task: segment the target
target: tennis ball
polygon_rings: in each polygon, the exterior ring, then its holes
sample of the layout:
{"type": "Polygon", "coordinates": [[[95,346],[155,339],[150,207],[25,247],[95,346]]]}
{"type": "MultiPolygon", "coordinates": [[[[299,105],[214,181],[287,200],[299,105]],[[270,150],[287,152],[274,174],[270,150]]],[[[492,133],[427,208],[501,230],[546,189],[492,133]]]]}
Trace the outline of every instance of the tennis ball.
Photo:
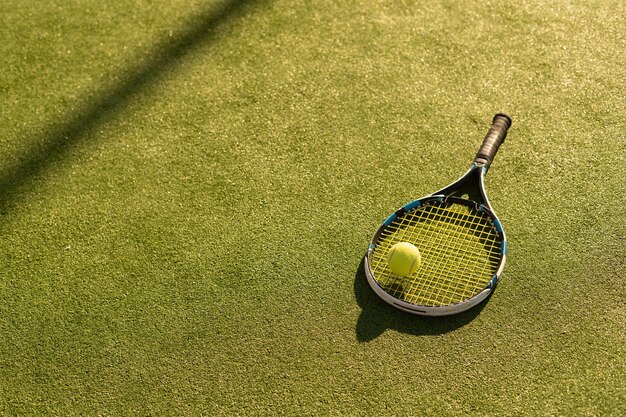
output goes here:
{"type": "Polygon", "coordinates": [[[421,254],[417,247],[408,242],[400,242],[393,245],[388,252],[387,259],[388,265],[392,272],[401,276],[410,276],[418,269],[421,263],[421,254]]]}

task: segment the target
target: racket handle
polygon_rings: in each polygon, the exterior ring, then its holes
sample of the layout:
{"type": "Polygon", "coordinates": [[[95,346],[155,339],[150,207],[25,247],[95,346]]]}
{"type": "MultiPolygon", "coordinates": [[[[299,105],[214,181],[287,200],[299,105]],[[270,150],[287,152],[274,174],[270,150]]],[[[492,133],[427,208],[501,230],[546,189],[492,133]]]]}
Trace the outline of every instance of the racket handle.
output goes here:
{"type": "Polygon", "coordinates": [[[507,132],[512,123],[511,117],[503,113],[497,113],[493,119],[493,123],[476,155],[474,163],[481,164],[489,168],[500,146],[504,141],[507,135],[507,132]]]}

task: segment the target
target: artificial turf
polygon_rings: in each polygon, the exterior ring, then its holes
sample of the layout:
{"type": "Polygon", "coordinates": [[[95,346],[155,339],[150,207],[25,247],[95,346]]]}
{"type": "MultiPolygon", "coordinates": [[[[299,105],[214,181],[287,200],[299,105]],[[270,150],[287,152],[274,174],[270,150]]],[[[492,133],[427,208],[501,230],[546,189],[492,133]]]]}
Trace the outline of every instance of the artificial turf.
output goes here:
{"type": "Polygon", "coordinates": [[[624,132],[626,9],[622,1],[463,1],[128,1],[56,0],[45,2],[6,0],[0,10],[0,415],[623,415],[626,408],[625,221],[626,138],[624,132]],[[385,305],[367,286],[361,261],[374,230],[389,213],[406,202],[446,185],[467,169],[494,113],[509,112],[514,124],[487,177],[487,193],[507,232],[509,252],[502,282],[489,302],[461,315],[438,319],[414,317],[385,305]]]}

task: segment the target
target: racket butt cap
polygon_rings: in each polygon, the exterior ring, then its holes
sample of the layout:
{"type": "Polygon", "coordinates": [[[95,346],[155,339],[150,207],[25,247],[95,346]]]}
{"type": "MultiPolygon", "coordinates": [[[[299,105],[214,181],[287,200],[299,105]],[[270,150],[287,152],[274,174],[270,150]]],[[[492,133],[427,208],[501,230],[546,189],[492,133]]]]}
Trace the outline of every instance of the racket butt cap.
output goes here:
{"type": "Polygon", "coordinates": [[[494,117],[492,121],[492,124],[496,122],[498,118],[503,118],[506,120],[507,124],[507,130],[512,124],[512,119],[508,114],[504,113],[497,113],[494,117]]]}

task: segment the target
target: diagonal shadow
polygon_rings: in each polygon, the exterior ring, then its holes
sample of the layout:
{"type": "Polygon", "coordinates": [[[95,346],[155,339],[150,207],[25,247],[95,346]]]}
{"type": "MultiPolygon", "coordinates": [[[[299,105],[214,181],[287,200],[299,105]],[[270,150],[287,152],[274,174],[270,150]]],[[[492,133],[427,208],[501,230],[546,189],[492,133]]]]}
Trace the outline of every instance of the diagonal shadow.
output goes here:
{"type": "Polygon", "coordinates": [[[440,335],[450,332],[467,324],[476,318],[487,303],[493,292],[489,295],[487,299],[478,305],[462,313],[454,315],[441,317],[429,317],[419,316],[398,310],[386,303],[376,295],[367,282],[364,257],[360,263],[355,275],[354,290],[357,303],[362,309],[356,325],[356,336],[359,342],[367,342],[375,339],[388,329],[393,329],[400,332],[419,336],[430,335],[440,335]]]}
{"type": "Polygon", "coordinates": [[[205,44],[217,38],[226,21],[237,18],[251,5],[258,0],[231,0],[225,2],[218,8],[212,8],[196,18],[190,26],[156,47],[151,58],[128,71],[129,75],[113,88],[92,101],[91,105],[43,138],[43,145],[34,146],[15,164],[6,168],[0,180],[0,215],[5,214],[16,201],[27,184],[54,161],[64,156],[74,146],[86,137],[86,133],[108,117],[120,111],[134,96],[150,87],[168,70],[175,66],[181,58],[188,54],[201,43],[205,44]]]}

